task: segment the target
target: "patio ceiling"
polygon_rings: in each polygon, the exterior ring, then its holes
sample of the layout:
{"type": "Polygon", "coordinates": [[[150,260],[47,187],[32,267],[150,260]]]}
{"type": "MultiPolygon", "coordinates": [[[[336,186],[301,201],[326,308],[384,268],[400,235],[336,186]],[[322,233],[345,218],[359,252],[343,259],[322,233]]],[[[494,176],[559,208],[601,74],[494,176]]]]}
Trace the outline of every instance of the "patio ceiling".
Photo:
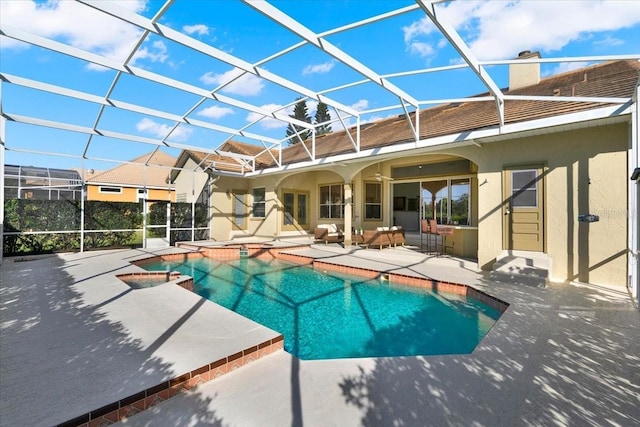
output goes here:
{"type": "MultiPolygon", "coordinates": [[[[237,9],[242,13],[226,21],[230,32],[234,32],[234,23],[246,14],[258,14],[269,31],[281,32],[288,45],[270,46],[270,54],[256,59],[253,53],[231,51],[215,44],[215,40],[207,42],[171,27],[172,13],[179,14],[185,2],[169,0],[143,15],[109,2],[78,0],[82,6],[102,15],[106,23],[124,23],[137,31],[138,39],[120,58],[81,48],[58,37],[34,34],[13,26],[9,20],[0,20],[0,35],[52,52],[55,56],[46,65],[53,68],[70,58],[107,70],[99,75],[105,81],[103,93],[94,93],[75,80],[86,78],[79,74],[61,83],[48,80],[37,73],[22,75],[12,73],[6,62],[0,69],[0,142],[8,151],[50,155],[72,158],[84,163],[92,160],[123,162],[118,147],[128,144],[143,145],[144,149],[195,150],[223,157],[242,166],[237,171],[224,173],[253,174],[256,170],[256,158],[267,154],[275,160],[274,169],[282,168],[282,152],[289,138],[275,136],[260,125],[269,120],[296,125],[311,131],[311,149],[306,149],[309,163],[320,162],[315,155],[317,125],[291,118],[289,111],[297,98],[328,104],[334,128],[354,128],[352,142],[356,157],[361,148],[360,129],[373,114],[403,114],[417,143],[420,139],[419,114],[409,114],[434,105],[458,101],[467,96],[486,93],[480,100],[494,100],[500,128],[504,125],[504,102],[508,98],[492,75],[517,59],[480,60],[452,24],[440,13],[441,1],[388,2],[385,10],[366,2],[358,3],[364,18],[345,23],[343,17],[335,20],[343,24],[331,29],[314,30],[314,14],[296,15],[287,12],[288,3],[242,0],[237,9]],[[341,42],[340,35],[376,25],[404,15],[429,19],[457,56],[447,64],[418,69],[402,69],[402,64],[395,64],[396,71],[376,70],[357,49],[341,42]],[[134,58],[146,53],[147,44],[160,42],[175,49],[183,59],[195,54],[228,71],[213,87],[172,73],[135,64],[134,58]],[[345,80],[332,87],[328,81],[315,81],[312,87],[286,73],[277,64],[282,58],[293,55],[315,55],[344,70],[345,80]],[[251,76],[275,90],[283,90],[290,95],[291,102],[283,105],[258,105],[249,98],[225,93],[225,88],[251,76]],[[50,150],[37,150],[21,139],[12,139],[6,128],[13,126],[32,126],[57,131],[59,135],[82,135],[82,141],[66,145],[52,142],[50,150]],[[14,97],[23,97],[34,91],[47,96],[51,111],[64,111],[68,102],[86,105],[89,113],[67,118],[63,116],[42,117],[14,108],[14,97]],[[441,97],[433,94],[427,75],[461,72],[476,80],[478,91],[460,95],[451,88],[451,96],[441,97]],[[162,124],[163,134],[153,138],[136,131],[123,131],[114,126],[118,119],[127,115],[149,118],[162,124]],[[205,118],[197,114],[205,106],[234,109],[255,118],[248,123],[234,123],[223,118],[205,118]],[[175,106],[170,109],[149,99],[129,99],[126,95],[130,87],[137,85],[176,99],[175,106]],[[359,99],[350,98],[350,90],[365,85],[373,86],[378,97],[375,107],[359,109],[353,106],[359,99]],[[230,139],[257,145],[263,149],[254,155],[226,151],[222,148],[230,139]],[[176,136],[186,129],[203,131],[207,136],[199,140],[193,139],[182,140],[176,136]],[[105,145],[111,149],[95,150],[95,145],[105,145]]],[[[640,53],[626,55],[535,58],[518,61],[539,63],[596,62],[618,59],[639,59],[640,53]]],[[[549,97],[521,96],[517,99],[546,101],[549,97]]],[[[580,102],[594,102],[594,98],[582,97],[580,102]]],[[[204,13],[198,19],[205,22],[208,15],[204,13]]],[[[332,158],[324,158],[321,163],[330,163],[332,158]]],[[[565,101],[576,102],[576,97],[565,101]]]]}

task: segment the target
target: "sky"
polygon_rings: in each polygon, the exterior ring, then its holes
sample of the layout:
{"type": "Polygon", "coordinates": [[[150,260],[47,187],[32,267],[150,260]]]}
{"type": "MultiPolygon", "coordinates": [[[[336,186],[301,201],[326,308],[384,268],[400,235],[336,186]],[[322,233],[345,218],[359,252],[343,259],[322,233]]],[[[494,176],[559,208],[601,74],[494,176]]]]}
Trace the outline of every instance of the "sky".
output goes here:
{"type": "MultiPolygon", "coordinates": [[[[437,4],[436,14],[453,26],[478,60],[514,59],[523,50],[539,51],[544,58],[616,55],[640,55],[640,0],[601,1],[559,0],[482,1],[460,0],[437,4]]],[[[159,19],[158,23],[287,80],[289,87],[299,85],[313,92],[323,92],[330,99],[360,113],[362,123],[398,115],[402,109],[374,111],[400,103],[397,96],[371,82],[344,89],[327,91],[363,79],[363,75],[310,43],[269,61],[265,59],[304,40],[240,0],[192,1],[176,0],[159,19]]],[[[462,64],[462,58],[421,9],[327,36],[325,40],[336,50],[347,54],[379,75],[462,64]]],[[[73,1],[0,0],[0,27],[5,31],[17,29],[123,63],[144,32],[138,27],[73,1]]],[[[128,161],[151,151],[155,146],[100,136],[90,138],[86,134],[7,121],[5,132],[5,163],[64,168],[83,167],[105,170],[117,165],[97,159],[128,161]],[[39,151],[45,154],[23,153],[19,150],[39,151]],[[75,157],[86,155],[85,162],[75,157]]],[[[170,113],[236,129],[246,128],[251,133],[278,140],[284,139],[287,123],[227,103],[203,99],[197,95],[125,74],[121,75],[109,99],[170,113]]],[[[114,70],[0,35],[0,69],[2,73],[56,85],[104,98],[117,76],[114,70]]],[[[145,37],[128,65],[211,91],[239,73],[232,65],[152,33],[145,37]]],[[[416,4],[412,1],[320,0],[275,0],[269,3],[309,30],[317,34],[397,9],[416,4]]],[[[215,148],[229,138],[259,144],[257,140],[182,124],[172,131],[176,122],[145,114],[129,112],[106,106],[98,122],[97,129],[160,140],[168,136],[170,142],[196,147],[215,148]]],[[[99,116],[99,105],[2,82],[0,94],[3,112],[92,128],[99,116]]],[[[420,102],[474,95],[487,90],[468,68],[417,75],[387,78],[394,85],[420,102]]],[[[267,110],[290,114],[299,92],[248,73],[216,93],[267,110]]],[[[117,6],[150,19],[162,8],[163,2],[152,0],[113,1],[117,6]]],[[[591,64],[583,62],[560,62],[540,66],[543,77],[591,64]]],[[[500,88],[508,85],[508,66],[487,66],[488,73],[500,88]]],[[[316,101],[307,101],[311,118],[315,114],[316,101]]],[[[341,112],[348,127],[356,120],[341,112]]],[[[177,157],[181,150],[173,148],[163,150],[177,157]]],[[[333,131],[343,128],[341,122],[334,122],[333,131]]]]}

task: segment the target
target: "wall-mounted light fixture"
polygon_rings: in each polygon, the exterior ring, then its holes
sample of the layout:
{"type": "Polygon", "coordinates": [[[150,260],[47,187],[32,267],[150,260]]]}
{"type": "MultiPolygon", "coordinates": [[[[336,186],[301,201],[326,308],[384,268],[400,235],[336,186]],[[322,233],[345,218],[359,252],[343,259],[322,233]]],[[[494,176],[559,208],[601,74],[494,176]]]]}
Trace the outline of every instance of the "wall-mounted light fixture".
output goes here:
{"type": "Polygon", "coordinates": [[[630,180],[634,180],[634,181],[639,179],[640,177],[640,167],[636,167],[633,172],[630,178],[630,180]]]}

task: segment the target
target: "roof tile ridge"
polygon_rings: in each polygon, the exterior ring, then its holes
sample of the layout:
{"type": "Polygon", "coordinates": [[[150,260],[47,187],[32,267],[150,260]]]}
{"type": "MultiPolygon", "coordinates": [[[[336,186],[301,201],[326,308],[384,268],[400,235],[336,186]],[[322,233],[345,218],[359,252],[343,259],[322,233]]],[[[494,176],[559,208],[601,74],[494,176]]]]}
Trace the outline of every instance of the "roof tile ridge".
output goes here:
{"type": "Polygon", "coordinates": [[[583,73],[586,71],[590,71],[614,65],[615,64],[628,64],[629,62],[633,62],[633,60],[610,60],[604,62],[588,65],[572,70],[570,70],[555,74],[547,76],[541,79],[540,82],[551,80],[555,78],[561,78],[576,74],[583,73]]]}

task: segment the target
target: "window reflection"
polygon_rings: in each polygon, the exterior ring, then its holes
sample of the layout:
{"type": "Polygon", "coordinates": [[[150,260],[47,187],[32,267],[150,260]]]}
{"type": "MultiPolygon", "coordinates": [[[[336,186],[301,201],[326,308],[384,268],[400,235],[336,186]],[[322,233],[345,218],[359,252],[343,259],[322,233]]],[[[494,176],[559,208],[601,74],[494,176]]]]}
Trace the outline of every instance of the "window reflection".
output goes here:
{"type": "Polygon", "coordinates": [[[422,188],[423,218],[435,218],[439,224],[470,225],[470,178],[439,180],[422,182],[422,188]]]}

